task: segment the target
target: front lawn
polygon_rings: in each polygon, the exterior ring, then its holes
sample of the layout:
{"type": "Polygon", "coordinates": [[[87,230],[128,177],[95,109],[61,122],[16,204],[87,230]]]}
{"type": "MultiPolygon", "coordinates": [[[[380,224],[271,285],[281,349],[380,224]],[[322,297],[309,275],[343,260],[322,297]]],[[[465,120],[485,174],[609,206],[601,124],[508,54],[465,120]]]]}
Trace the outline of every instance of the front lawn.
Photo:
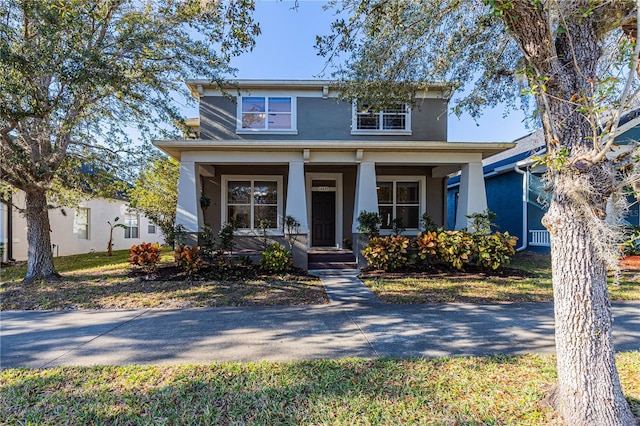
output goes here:
{"type": "MultiPolygon", "coordinates": [[[[423,272],[393,273],[385,273],[377,271],[365,272],[359,277],[384,303],[437,303],[456,302],[479,303],[518,302],[541,302],[553,300],[550,259],[548,254],[522,252],[515,255],[509,267],[497,272],[462,272],[436,269],[423,272]]],[[[640,269],[622,269],[619,284],[616,284],[610,279],[609,289],[612,300],[640,300],[640,269]]]]}
{"type": "Polygon", "coordinates": [[[26,273],[25,263],[3,268],[0,287],[0,310],[65,309],[116,309],[210,307],[226,306],[323,304],[328,302],[323,286],[317,278],[299,274],[267,275],[250,268],[245,276],[211,279],[196,276],[188,277],[172,265],[172,251],[164,249],[160,267],[156,273],[148,274],[132,269],[127,261],[128,250],[115,251],[113,257],[107,257],[105,253],[96,253],[56,258],[55,264],[62,277],[61,281],[41,282],[25,285],[19,281],[26,273]]]}
{"type": "MultiPolygon", "coordinates": [[[[542,403],[547,389],[555,380],[555,358],[551,356],[525,355],[443,359],[349,359],[268,363],[231,363],[204,365],[98,367],[61,367],[46,369],[19,369],[0,371],[0,424],[136,424],[145,425],[168,424],[349,424],[478,424],[545,425],[555,421],[553,412],[542,403]]],[[[624,391],[636,415],[640,414],[640,352],[618,354],[617,363],[624,391]]]]}

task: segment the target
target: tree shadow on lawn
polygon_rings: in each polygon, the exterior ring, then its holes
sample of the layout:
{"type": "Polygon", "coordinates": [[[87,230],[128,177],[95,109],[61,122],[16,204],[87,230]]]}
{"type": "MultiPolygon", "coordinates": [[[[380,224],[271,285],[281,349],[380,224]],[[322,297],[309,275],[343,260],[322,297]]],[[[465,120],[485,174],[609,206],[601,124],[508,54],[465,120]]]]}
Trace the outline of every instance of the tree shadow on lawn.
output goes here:
{"type": "Polygon", "coordinates": [[[7,422],[55,423],[59,422],[149,424],[160,422],[223,424],[402,424],[415,423],[546,424],[555,415],[537,403],[544,397],[545,388],[555,380],[553,357],[521,356],[496,356],[481,358],[427,359],[350,359],[271,363],[190,365],[159,367],[131,367],[57,368],[50,370],[27,370],[20,372],[2,390],[5,406],[0,417],[7,422]]]}
{"type": "Polygon", "coordinates": [[[225,306],[323,304],[329,301],[319,279],[300,274],[292,274],[281,276],[265,275],[249,269],[243,272],[223,278],[216,278],[206,274],[190,277],[177,267],[169,265],[161,267],[155,271],[133,270],[129,272],[128,276],[106,275],[102,273],[64,276],[63,281],[54,283],[40,282],[26,285],[18,282],[5,283],[0,298],[0,309],[5,310],[66,309],[96,309],[206,307],[225,306]]]}

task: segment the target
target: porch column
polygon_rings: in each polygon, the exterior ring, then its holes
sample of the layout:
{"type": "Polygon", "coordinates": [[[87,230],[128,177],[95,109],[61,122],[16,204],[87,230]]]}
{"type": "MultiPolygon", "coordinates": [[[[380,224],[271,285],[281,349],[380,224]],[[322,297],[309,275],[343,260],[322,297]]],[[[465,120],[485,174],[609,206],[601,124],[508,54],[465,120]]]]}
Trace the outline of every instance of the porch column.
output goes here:
{"type": "Polygon", "coordinates": [[[358,165],[354,206],[352,227],[352,231],[356,233],[359,224],[357,220],[359,215],[362,211],[371,212],[378,212],[378,204],[376,184],[376,177],[375,162],[363,162],[358,165]]]}
{"type": "MultiPolygon", "coordinates": [[[[309,229],[308,224],[304,163],[303,161],[290,161],[289,168],[285,214],[293,217],[300,225],[297,239],[292,250],[294,266],[299,268],[306,269],[308,265],[307,252],[307,241],[309,229]]],[[[285,227],[284,231],[287,231],[285,227]]]]}
{"type": "Polygon", "coordinates": [[[287,197],[285,211],[285,215],[289,215],[296,219],[300,224],[300,233],[305,234],[309,232],[308,225],[306,195],[305,183],[304,166],[304,161],[294,161],[289,163],[289,170],[287,190],[287,197]]]}
{"type": "Polygon", "coordinates": [[[463,165],[461,172],[459,195],[456,216],[455,229],[462,229],[468,227],[468,220],[466,216],[473,213],[480,213],[487,209],[487,201],[482,162],[474,162],[463,165]]]}
{"type": "MultiPolygon", "coordinates": [[[[197,233],[199,230],[199,223],[198,219],[199,215],[198,184],[197,179],[196,166],[195,162],[189,161],[182,161],[180,167],[180,173],[178,187],[178,196],[176,216],[176,225],[183,225],[187,233],[197,233]]],[[[190,238],[187,244],[197,244],[197,235],[194,235],[194,238],[190,238]]]]}
{"type": "Polygon", "coordinates": [[[354,206],[352,227],[353,237],[353,253],[355,256],[359,267],[366,267],[366,261],[361,252],[368,243],[366,236],[359,233],[357,228],[359,224],[358,219],[359,214],[364,211],[369,212],[378,212],[378,203],[376,183],[376,177],[375,162],[366,162],[358,163],[354,206]]]}

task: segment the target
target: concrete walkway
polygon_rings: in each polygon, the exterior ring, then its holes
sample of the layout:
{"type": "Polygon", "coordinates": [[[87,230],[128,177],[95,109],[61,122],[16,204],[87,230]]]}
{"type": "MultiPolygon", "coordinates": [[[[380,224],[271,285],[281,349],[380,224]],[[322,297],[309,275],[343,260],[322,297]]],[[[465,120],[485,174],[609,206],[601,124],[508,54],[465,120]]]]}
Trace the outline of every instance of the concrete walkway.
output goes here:
{"type": "MultiPolygon", "coordinates": [[[[392,305],[380,303],[351,272],[324,272],[320,274],[332,301],[330,305],[273,307],[212,308],[170,310],[72,311],[14,311],[0,312],[0,367],[47,367],[60,365],[202,363],[225,361],[285,360],[354,357],[421,357],[554,352],[553,307],[551,303],[526,303],[483,305],[464,304],[392,305]]],[[[640,303],[613,303],[615,344],[618,351],[640,350],[640,303]]]]}
{"type": "Polygon", "coordinates": [[[358,277],[359,270],[311,270],[308,274],[317,276],[320,278],[329,299],[332,304],[351,304],[374,305],[381,305],[382,303],[363,283],[358,277]]]}

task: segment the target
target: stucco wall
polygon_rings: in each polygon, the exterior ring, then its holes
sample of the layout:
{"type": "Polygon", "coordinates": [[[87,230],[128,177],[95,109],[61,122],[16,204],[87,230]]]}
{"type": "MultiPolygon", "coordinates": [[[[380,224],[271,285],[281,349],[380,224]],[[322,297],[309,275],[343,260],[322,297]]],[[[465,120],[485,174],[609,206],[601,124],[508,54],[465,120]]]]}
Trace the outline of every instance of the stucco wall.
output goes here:
{"type": "Polygon", "coordinates": [[[236,134],[236,124],[237,106],[235,102],[227,98],[219,96],[205,96],[200,99],[200,138],[204,140],[274,140],[374,140],[413,140],[444,141],[447,137],[447,126],[446,101],[441,99],[425,99],[412,109],[411,118],[412,135],[406,136],[391,135],[387,136],[369,135],[351,135],[352,108],[350,103],[340,102],[333,98],[325,99],[314,97],[297,97],[297,135],[249,134],[236,134]]]}
{"type": "Polygon", "coordinates": [[[522,176],[514,172],[510,172],[499,175],[485,178],[485,183],[487,195],[487,202],[489,210],[497,214],[496,220],[497,228],[500,232],[507,232],[511,235],[518,237],[518,248],[523,244],[523,238],[528,237],[522,235],[522,176]]]}
{"type": "MultiPolygon", "coordinates": [[[[89,227],[89,239],[79,239],[74,230],[74,219],[76,210],[72,208],[55,209],[49,211],[49,215],[51,231],[51,242],[54,246],[54,256],[62,256],[93,252],[106,252],[109,236],[109,226],[106,221],[113,222],[115,217],[120,217],[119,223],[124,223],[124,215],[128,208],[127,202],[121,200],[94,199],[81,202],[80,207],[90,208],[89,227]]],[[[164,243],[164,238],[160,230],[156,225],[156,234],[148,234],[149,219],[139,214],[139,238],[124,238],[125,232],[123,228],[114,228],[114,250],[126,249],[135,244],[140,244],[141,242],[164,243]]],[[[13,258],[17,260],[27,260],[27,225],[25,217],[13,209],[13,258]]],[[[24,207],[24,192],[18,192],[14,197],[14,204],[20,207],[24,207]]],[[[2,217],[5,224],[7,219],[2,217]]]]}

